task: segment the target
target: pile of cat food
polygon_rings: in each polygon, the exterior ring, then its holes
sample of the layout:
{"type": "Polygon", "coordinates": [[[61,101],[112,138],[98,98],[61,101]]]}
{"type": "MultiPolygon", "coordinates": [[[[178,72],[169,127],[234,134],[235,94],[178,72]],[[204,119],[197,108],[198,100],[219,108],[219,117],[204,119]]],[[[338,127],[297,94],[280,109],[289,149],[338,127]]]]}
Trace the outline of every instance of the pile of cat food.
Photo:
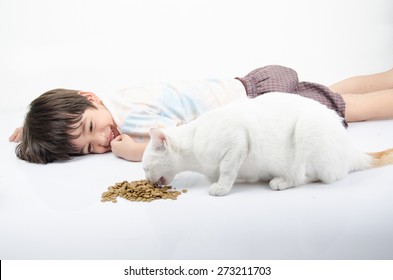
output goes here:
{"type": "Polygon", "coordinates": [[[145,180],[138,180],[129,182],[125,181],[117,183],[115,185],[108,187],[108,191],[104,192],[101,197],[101,201],[104,202],[110,201],[116,203],[117,201],[117,197],[121,197],[126,199],[130,201],[145,202],[150,202],[154,200],[161,199],[169,199],[176,200],[178,196],[182,193],[186,193],[187,192],[186,188],[181,191],[178,191],[170,186],[161,186],[157,185],[145,180]]]}

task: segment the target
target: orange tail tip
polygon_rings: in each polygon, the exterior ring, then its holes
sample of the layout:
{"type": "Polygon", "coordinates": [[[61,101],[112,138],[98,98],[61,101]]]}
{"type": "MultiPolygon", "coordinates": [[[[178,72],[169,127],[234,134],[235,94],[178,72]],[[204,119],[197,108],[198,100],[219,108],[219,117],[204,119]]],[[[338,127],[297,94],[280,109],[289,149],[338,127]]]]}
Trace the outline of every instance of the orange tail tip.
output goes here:
{"type": "Polygon", "coordinates": [[[370,167],[373,168],[380,167],[388,165],[393,164],[393,148],[384,151],[371,153],[367,153],[371,156],[372,156],[372,161],[370,167]]]}

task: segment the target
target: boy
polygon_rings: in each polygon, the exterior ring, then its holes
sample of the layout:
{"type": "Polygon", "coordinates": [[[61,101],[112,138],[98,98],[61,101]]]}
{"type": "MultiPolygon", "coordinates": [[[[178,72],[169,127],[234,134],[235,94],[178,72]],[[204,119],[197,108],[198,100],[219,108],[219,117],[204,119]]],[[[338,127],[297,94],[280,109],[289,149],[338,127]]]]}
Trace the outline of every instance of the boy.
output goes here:
{"type": "Polygon", "coordinates": [[[385,72],[367,76],[362,76],[350,78],[328,87],[313,83],[298,81],[297,74],[294,70],[282,66],[272,65],[254,70],[244,77],[226,81],[210,80],[169,84],[161,84],[132,88],[121,91],[114,98],[102,101],[99,97],[90,92],[62,89],[52,90],[43,94],[32,102],[23,127],[16,130],[9,140],[16,142],[21,141],[16,149],[17,157],[27,161],[37,163],[47,163],[56,160],[65,160],[77,155],[92,153],[103,153],[111,151],[116,155],[129,161],[140,161],[147,144],[149,129],[153,127],[167,127],[179,125],[188,122],[206,112],[240,98],[253,98],[263,93],[277,91],[297,94],[314,99],[334,110],[343,118],[343,125],[347,126],[347,122],[393,117],[393,69],[385,72]]]}

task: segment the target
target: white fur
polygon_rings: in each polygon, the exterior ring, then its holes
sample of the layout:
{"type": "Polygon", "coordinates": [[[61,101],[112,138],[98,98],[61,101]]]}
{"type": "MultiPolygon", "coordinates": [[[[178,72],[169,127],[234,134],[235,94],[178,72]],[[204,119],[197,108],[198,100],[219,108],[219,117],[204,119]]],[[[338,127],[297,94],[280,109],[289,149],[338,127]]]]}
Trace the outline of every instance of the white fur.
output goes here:
{"type": "Polygon", "coordinates": [[[372,156],[356,149],[351,143],[338,115],[333,111],[316,101],[293,94],[281,93],[268,93],[253,99],[238,100],[230,104],[207,113],[188,124],[174,128],[150,130],[151,140],[146,149],[142,161],[147,179],[160,184],[167,184],[172,181],[176,174],[183,171],[195,171],[204,174],[213,182],[209,190],[210,195],[224,195],[228,193],[236,180],[240,180],[252,182],[269,180],[271,189],[280,190],[317,181],[329,183],[342,179],[351,171],[360,170],[370,167],[372,156]]]}

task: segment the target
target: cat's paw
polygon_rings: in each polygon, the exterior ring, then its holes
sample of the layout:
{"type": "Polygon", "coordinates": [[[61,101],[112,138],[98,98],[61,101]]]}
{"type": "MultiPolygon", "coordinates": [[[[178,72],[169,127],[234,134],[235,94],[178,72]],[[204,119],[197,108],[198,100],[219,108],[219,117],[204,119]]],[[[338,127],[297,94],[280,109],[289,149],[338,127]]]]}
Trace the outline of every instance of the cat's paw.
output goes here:
{"type": "Polygon", "coordinates": [[[228,194],[231,188],[225,187],[217,183],[213,183],[210,187],[209,190],[209,194],[215,196],[222,196],[228,194]]]}
{"type": "Polygon", "coordinates": [[[289,182],[283,178],[277,177],[273,179],[269,182],[270,187],[274,190],[283,190],[294,186],[289,182]]]}

